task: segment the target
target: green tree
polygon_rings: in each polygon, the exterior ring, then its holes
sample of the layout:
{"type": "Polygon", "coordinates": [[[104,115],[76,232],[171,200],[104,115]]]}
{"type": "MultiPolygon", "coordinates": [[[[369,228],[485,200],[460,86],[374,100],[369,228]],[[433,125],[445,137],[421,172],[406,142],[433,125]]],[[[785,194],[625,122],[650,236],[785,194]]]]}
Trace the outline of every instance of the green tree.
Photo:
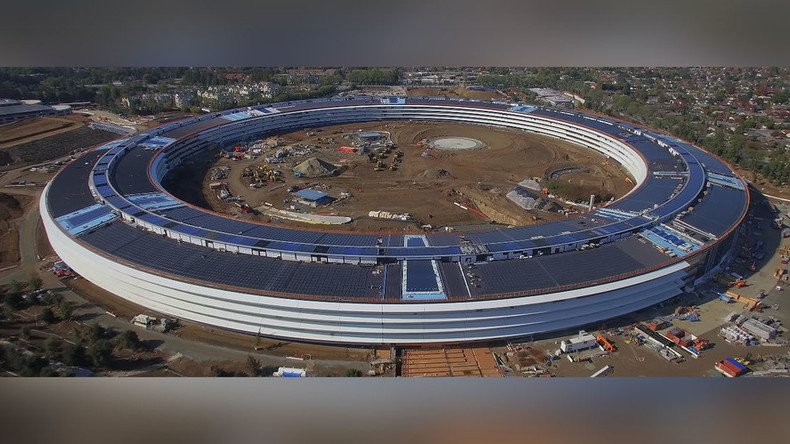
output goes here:
{"type": "Polygon", "coordinates": [[[28,326],[25,326],[21,327],[19,332],[19,336],[24,339],[31,339],[31,328],[28,326]]]}
{"type": "Polygon", "coordinates": [[[63,349],[63,361],[66,365],[75,366],[84,366],[86,363],[86,352],[85,347],[81,344],[67,344],[63,349]]]}
{"type": "Polygon", "coordinates": [[[98,342],[107,338],[109,334],[108,330],[97,323],[90,326],[88,330],[87,338],[90,343],[94,343],[98,342]]]}
{"type": "Polygon", "coordinates": [[[94,366],[99,367],[108,367],[112,362],[112,347],[109,341],[101,338],[90,345],[89,352],[90,357],[94,366]]]}
{"type": "Polygon", "coordinates": [[[49,307],[45,307],[42,311],[40,317],[41,321],[42,321],[47,324],[52,324],[56,322],[57,320],[55,315],[53,311],[49,307]]]}
{"type": "Polygon", "coordinates": [[[210,376],[215,377],[243,377],[248,375],[243,372],[235,371],[229,371],[217,366],[212,366],[210,370],[210,376]]]}
{"type": "Polygon", "coordinates": [[[42,280],[39,276],[35,275],[30,278],[28,284],[28,288],[32,291],[34,291],[40,289],[42,285],[42,280]]]}
{"type": "Polygon", "coordinates": [[[51,307],[56,306],[62,303],[64,299],[62,294],[57,293],[50,291],[44,297],[44,304],[51,307]]]}
{"type": "Polygon", "coordinates": [[[39,372],[38,376],[41,377],[57,377],[61,375],[55,370],[55,369],[50,366],[46,366],[39,372]]]}
{"type": "Polygon", "coordinates": [[[4,298],[4,305],[9,313],[18,310],[22,305],[23,301],[20,293],[16,292],[8,292],[4,298]]]}
{"type": "Polygon", "coordinates": [[[33,377],[40,376],[42,372],[48,365],[48,360],[41,356],[37,355],[33,355],[25,360],[24,365],[22,369],[20,369],[20,376],[27,377],[33,377]]]}
{"type": "Polygon", "coordinates": [[[348,369],[346,372],[346,377],[361,377],[363,376],[363,372],[361,370],[355,369],[348,369]]]}
{"type": "Polygon", "coordinates": [[[56,305],[55,309],[58,315],[62,320],[66,320],[70,319],[73,313],[74,309],[74,303],[67,301],[63,300],[57,305],[56,305]]]}
{"type": "Polygon", "coordinates": [[[261,362],[257,359],[251,355],[248,355],[246,363],[247,370],[251,376],[258,376],[261,368],[261,362]]]}
{"type": "Polygon", "coordinates": [[[169,86],[168,82],[164,80],[159,80],[156,86],[156,91],[160,93],[165,93],[169,91],[169,86]]]}
{"type": "Polygon", "coordinates": [[[141,342],[136,332],[130,330],[126,330],[119,335],[117,340],[120,345],[125,348],[132,350],[139,350],[142,346],[141,342]]]}
{"type": "Polygon", "coordinates": [[[62,351],[62,345],[60,340],[54,337],[50,337],[45,341],[44,348],[46,356],[52,359],[56,359],[60,358],[62,351]]]}
{"type": "Polygon", "coordinates": [[[375,68],[371,69],[355,69],[348,73],[346,77],[348,81],[359,84],[378,85],[392,85],[397,83],[398,79],[398,74],[396,70],[392,69],[382,69],[375,68]]]}

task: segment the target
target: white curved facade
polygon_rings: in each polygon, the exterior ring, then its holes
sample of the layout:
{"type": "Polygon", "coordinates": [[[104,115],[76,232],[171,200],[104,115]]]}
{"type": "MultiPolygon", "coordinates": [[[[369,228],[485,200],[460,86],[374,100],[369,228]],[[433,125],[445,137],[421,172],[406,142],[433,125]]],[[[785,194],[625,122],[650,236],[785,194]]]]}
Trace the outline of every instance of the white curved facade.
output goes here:
{"type": "MultiPolygon", "coordinates": [[[[341,301],[311,296],[226,286],[176,276],[125,261],[97,249],[67,233],[51,213],[48,204],[52,183],[45,188],[40,203],[42,219],[54,251],[75,271],[93,283],[125,299],[162,314],[232,330],[294,340],[350,344],[407,344],[485,341],[526,336],[571,329],[600,322],[654,305],[680,294],[689,283],[717,265],[723,256],[717,243],[734,232],[737,224],[721,239],[714,239],[696,253],[682,260],[669,258],[657,265],[584,283],[512,293],[503,293],[438,301],[341,301]]],[[[646,183],[651,171],[643,155],[624,141],[591,127],[527,113],[449,105],[393,105],[334,106],[271,114],[223,124],[179,138],[169,150],[154,157],[146,170],[152,183],[165,194],[160,182],[170,169],[211,145],[255,137],[268,131],[311,127],[358,121],[401,119],[457,122],[517,129],[569,141],[594,150],[619,162],[638,184],[629,195],[646,183]]],[[[258,249],[182,233],[178,229],[195,228],[182,220],[169,226],[139,220],[144,208],[126,200],[126,208],[115,205],[126,199],[108,177],[127,151],[108,151],[104,186],[118,195],[114,201],[104,201],[91,173],[88,181],[92,195],[127,222],[173,239],[223,251],[307,262],[316,260],[312,255],[263,246],[258,249]]],[[[676,200],[662,217],[642,215],[638,212],[622,213],[636,222],[595,237],[597,243],[613,242],[674,217],[702,195],[705,180],[684,181],[667,200],[645,208],[644,213],[676,200]]],[[[533,256],[519,246],[493,250],[483,261],[533,256]]],[[[592,238],[554,245],[546,235],[547,255],[578,249],[592,238]]],[[[381,257],[347,254],[330,257],[330,261],[375,264],[381,257]]],[[[475,258],[453,253],[427,259],[455,262],[475,258]]],[[[695,158],[684,173],[688,176],[706,174],[695,158]]],[[[614,125],[608,121],[598,120],[599,126],[614,125]]],[[[414,257],[386,257],[403,261],[414,257]]],[[[160,135],[155,128],[148,135],[160,135]]]]}
{"type": "Polygon", "coordinates": [[[481,341],[523,336],[561,330],[598,322],[645,308],[680,294],[688,263],[681,262],[661,270],[608,284],[549,294],[506,299],[437,303],[381,304],[313,301],[270,297],[203,286],[167,278],[111,260],[79,244],[61,230],[50,216],[43,197],[40,207],[45,227],[54,250],[78,273],[93,283],[137,304],[163,314],[228,329],[268,336],[322,342],[357,344],[397,344],[481,341]]]}

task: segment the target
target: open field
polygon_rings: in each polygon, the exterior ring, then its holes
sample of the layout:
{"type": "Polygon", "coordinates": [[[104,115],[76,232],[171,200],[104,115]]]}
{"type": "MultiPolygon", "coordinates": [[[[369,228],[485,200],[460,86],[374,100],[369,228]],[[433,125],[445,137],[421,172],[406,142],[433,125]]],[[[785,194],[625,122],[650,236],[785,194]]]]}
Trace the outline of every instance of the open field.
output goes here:
{"type": "Polygon", "coordinates": [[[45,137],[37,138],[0,149],[0,165],[8,169],[52,160],[69,154],[75,151],[83,150],[95,145],[115,139],[119,135],[101,130],[94,130],[84,125],[73,129],[68,129],[45,137]]]}
{"type": "MultiPolygon", "coordinates": [[[[321,129],[280,134],[280,145],[267,151],[257,159],[234,160],[223,158],[212,164],[212,160],[186,165],[166,182],[176,195],[196,205],[207,207],[220,213],[238,214],[235,204],[220,200],[215,191],[210,189],[212,167],[226,166],[230,170],[225,181],[230,194],[241,198],[253,208],[268,204],[280,209],[293,209],[327,215],[349,216],[354,220],[338,229],[375,232],[407,230],[417,232],[424,223],[435,227],[482,225],[493,223],[508,225],[524,225],[565,217],[558,213],[534,210],[526,211],[504,197],[520,181],[535,177],[544,179],[557,170],[578,169],[561,177],[594,192],[602,189],[619,198],[632,188],[618,164],[588,149],[566,142],[523,132],[472,125],[443,123],[391,121],[329,126],[321,129]],[[383,161],[384,171],[374,171],[376,164],[365,155],[342,152],[337,147],[351,145],[344,135],[360,131],[387,132],[396,147],[383,161]],[[267,166],[280,171],[282,180],[252,190],[249,179],[241,175],[245,168],[265,164],[264,156],[284,147],[305,147],[309,150],[302,155],[285,157],[285,162],[267,166]],[[316,209],[295,204],[288,187],[323,189],[334,198],[350,192],[350,197],[316,209]],[[331,177],[297,178],[292,171],[293,167],[311,156],[339,166],[342,173],[331,177]],[[472,138],[484,143],[483,149],[455,150],[428,149],[417,144],[422,141],[445,136],[472,138]],[[373,219],[367,213],[379,210],[400,214],[409,213],[413,218],[409,221],[373,219]],[[203,193],[199,196],[194,178],[203,176],[203,193]],[[393,160],[397,151],[403,152],[403,161],[398,164],[393,160]],[[392,172],[388,167],[394,164],[398,168],[392,172]],[[472,207],[471,211],[456,204],[472,207]]],[[[257,215],[257,220],[302,226],[307,224],[257,215]]]]}
{"type": "Polygon", "coordinates": [[[439,97],[443,96],[450,97],[457,97],[469,99],[486,100],[495,99],[504,99],[505,97],[495,90],[484,90],[486,91],[468,89],[462,86],[456,87],[410,87],[407,91],[407,96],[424,96],[439,97]]]}
{"type": "Polygon", "coordinates": [[[0,125],[0,148],[8,148],[12,146],[44,138],[79,128],[85,126],[89,121],[87,117],[77,114],[58,117],[37,117],[25,119],[4,125],[0,125]]]}
{"type": "Polygon", "coordinates": [[[735,170],[743,177],[751,183],[762,192],[774,196],[786,199],[790,199],[790,187],[775,185],[760,175],[751,171],[735,166],[735,170]]]}

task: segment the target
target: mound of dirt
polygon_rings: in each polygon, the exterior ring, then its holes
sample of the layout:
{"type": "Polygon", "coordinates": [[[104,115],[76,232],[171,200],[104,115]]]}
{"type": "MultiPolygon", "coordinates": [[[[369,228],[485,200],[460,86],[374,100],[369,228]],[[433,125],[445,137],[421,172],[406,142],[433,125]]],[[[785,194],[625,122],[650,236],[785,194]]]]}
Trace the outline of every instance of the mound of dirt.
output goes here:
{"type": "Polygon", "coordinates": [[[416,176],[415,179],[420,180],[428,180],[449,179],[456,178],[449,171],[442,169],[428,169],[416,176]]]}
{"type": "Polygon", "coordinates": [[[315,157],[311,157],[298,165],[293,170],[296,176],[310,178],[330,176],[337,174],[339,170],[338,167],[326,161],[315,157]]]}

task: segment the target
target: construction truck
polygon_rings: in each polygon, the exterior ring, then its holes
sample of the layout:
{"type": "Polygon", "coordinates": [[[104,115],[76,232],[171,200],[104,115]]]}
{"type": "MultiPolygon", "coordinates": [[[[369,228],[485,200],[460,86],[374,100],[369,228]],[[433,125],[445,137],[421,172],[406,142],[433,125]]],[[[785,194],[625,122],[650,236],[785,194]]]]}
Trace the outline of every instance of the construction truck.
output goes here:
{"type": "Polygon", "coordinates": [[[740,276],[733,273],[723,274],[718,277],[718,282],[728,287],[743,288],[746,284],[744,278],[740,276]]]}
{"type": "Polygon", "coordinates": [[[614,352],[617,350],[613,343],[607,339],[604,335],[600,334],[596,336],[596,339],[599,345],[609,352],[614,352]]]}
{"type": "Polygon", "coordinates": [[[738,357],[734,358],[736,361],[745,366],[749,366],[751,363],[751,354],[748,354],[743,357],[738,357]]]}

